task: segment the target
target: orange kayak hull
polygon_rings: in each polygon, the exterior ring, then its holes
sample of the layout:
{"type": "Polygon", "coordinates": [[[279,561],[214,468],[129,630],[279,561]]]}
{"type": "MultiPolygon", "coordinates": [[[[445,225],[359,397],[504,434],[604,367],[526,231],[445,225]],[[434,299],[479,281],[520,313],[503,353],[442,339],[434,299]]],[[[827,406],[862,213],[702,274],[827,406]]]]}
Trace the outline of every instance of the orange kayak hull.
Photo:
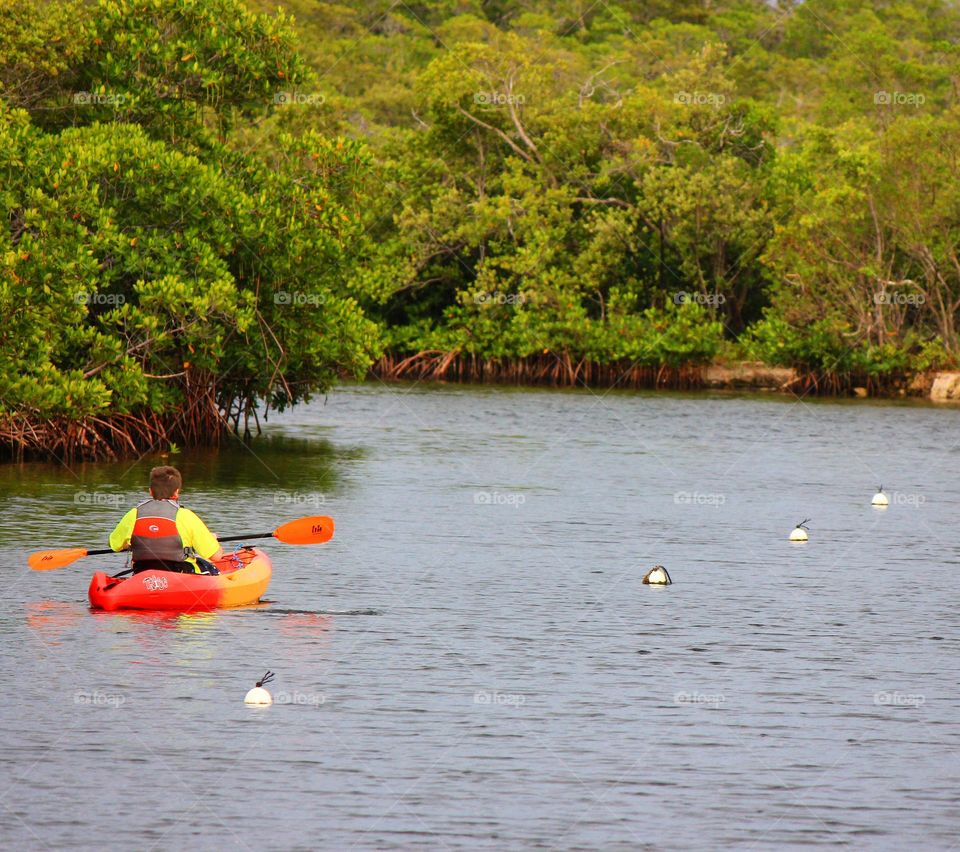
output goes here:
{"type": "Polygon", "coordinates": [[[217,575],[188,574],[166,571],[148,570],[126,578],[115,579],[103,572],[94,573],[88,592],[91,605],[95,608],[110,611],[122,609],[179,611],[186,612],[241,606],[257,603],[266,591],[272,575],[272,563],[264,551],[254,548],[244,548],[219,560],[215,564],[221,573],[217,575]]]}

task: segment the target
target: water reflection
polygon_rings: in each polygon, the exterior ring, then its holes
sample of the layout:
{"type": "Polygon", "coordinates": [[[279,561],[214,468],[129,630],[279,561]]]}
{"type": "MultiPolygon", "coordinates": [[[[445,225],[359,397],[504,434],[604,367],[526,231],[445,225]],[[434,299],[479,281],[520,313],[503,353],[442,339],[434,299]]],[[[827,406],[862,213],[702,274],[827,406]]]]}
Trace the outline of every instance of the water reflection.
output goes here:
{"type": "Polygon", "coordinates": [[[176,630],[189,633],[209,630],[217,625],[219,613],[212,611],[182,612],[131,610],[120,610],[109,612],[89,608],[89,612],[99,624],[108,625],[117,632],[125,632],[142,627],[150,627],[160,630],[176,630]]]}
{"type": "Polygon", "coordinates": [[[26,603],[26,623],[28,628],[33,631],[48,645],[58,645],[66,633],[72,632],[84,616],[85,608],[81,604],[49,600],[26,603]]]}
{"type": "Polygon", "coordinates": [[[205,491],[233,490],[239,487],[298,486],[307,482],[316,487],[331,487],[335,481],[335,464],[340,457],[357,458],[357,449],[337,449],[329,441],[276,436],[265,436],[248,445],[233,439],[220,448],[202,448],[172,455],[164,453],[148,454],[135,461],[62,463],[37,461],[0,464],[0,498],[20,496],[46,496],[59,485],[69,488],[103,486],[114,489],[145,490],[151,467],[162,464],[172,464],[183,472],[185,482],[205,491]]]}
{"type": "MultiPolygon", "coordinates": [[[[325,440],[273,437],[256,440],[251,447],[233,440],[219,450],[209,449],[167,456],[152,454],[133,462],[63,464],[42,462],[0,464],[0,500],[6,507],[0,518],[0,544],[20,549],[29,541],[33,550],[71,546],[104,547],[108,532],[125,511],[145,497],[150,468],[159,464],[175,464],[184,475],[183,502],[214,523],[235,522],[271,515],[285,520],[298,515],[316,513],[327,497],[338,489],[337,465],[345,458],[356,458],[356,449],[337,450],[325,440]],[[244,504],[244,513],[239,515],[234,507],[244,504]],[[245,505],[254,500],[259,506],[245,505]]],[[[222,534],[243,533],[244,527],[223,527],[222,534]]]]}
{"type": "Polygon", "coordinates": [[[109,649],[103,656],[117,662],[128,660],[130,664],[156,666],[161,671],[168,671],[172,665],[191,671],[216,659],[224,645],[224,624],[220,613],[214,611],[180,612],[121,610],[110,612],[90,609],[89,614],[97,633],[104,637],[109,637],[109,649]]]}
{"type": "Polygon", "coordinates": [[[327,615],[308,614],[290,614],[282,615],[279,619],[279,632],[287,638],[314,637],[329,638],[325,635],[332,631],[334,626],[333,618],[327,615]]]}

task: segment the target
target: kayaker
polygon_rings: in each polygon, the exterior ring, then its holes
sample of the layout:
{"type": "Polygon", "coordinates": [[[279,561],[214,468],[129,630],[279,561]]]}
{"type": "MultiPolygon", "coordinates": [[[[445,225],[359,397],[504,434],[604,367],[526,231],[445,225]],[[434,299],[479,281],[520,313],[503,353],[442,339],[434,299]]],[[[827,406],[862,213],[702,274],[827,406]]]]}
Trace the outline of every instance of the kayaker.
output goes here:
{"type": "Polygon", "coordinates": [[[149,490],[151,497],[127,512],[110,535],[109,544],[114,551],[132,550],[134,573],[152,569],[188,573],[220,573],[210,561],[222,558],[223,552],[216,537],[195,513],[179,504],[182,476],[175,467],[162,466],[151,469],[149,490]]]}

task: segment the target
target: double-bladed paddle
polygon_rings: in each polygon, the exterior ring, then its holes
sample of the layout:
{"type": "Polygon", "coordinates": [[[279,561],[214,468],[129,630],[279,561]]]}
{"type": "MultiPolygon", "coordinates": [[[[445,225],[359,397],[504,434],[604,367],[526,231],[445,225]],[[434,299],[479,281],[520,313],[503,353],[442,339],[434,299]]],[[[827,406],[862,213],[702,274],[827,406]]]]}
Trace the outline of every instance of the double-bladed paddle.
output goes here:
{"type": "MultiPolygon", "coordinates": [[[[255,534],[238,535],[220,538],[219,542],[243,541],[273,537],[284,543],[299,545],[323,543],[331,539],[334,532],[334,520],[327,516],[308,516],[285,523],[271,532],[255,534]]],[[[37,552],[29,555],[28,564],[34,570],[51,570],[64,567],[85,556],[110,554],[116,552],[111,549],[103,549],[91,550],[78,547],[65,549],[37,552]]]]}

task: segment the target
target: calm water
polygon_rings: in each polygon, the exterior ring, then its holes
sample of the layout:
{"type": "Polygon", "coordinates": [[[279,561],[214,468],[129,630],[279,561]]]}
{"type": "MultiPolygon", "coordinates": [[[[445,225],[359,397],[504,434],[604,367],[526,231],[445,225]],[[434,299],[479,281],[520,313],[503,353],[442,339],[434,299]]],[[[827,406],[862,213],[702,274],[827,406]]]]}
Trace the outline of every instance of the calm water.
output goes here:
{"type": "Polygon", "coordinates": [[[0,610],[3,682],[0,844],[3,848],[249,849],[764,849],[835,845],[873,849],[950,848],[960,833],[960,613],[957,524],[960,507],[960,411],[922,406],[788,402],[781,399],[359,386],[274,420],[255,449],[171,457],[186,472],[185,500],[221,534],[263,531],[299,514],[333,514],[338,524],[335,540],[321,547],[271,546],[276,568],[266,607],[180,617],[91,613],[84,595],[94,567],[123,567],[121,557],[90,558],[49,574],[25,570],[25,551],[64,544],[100,546],[111,525],[140,495],[153,458],[117,465],[0,467],[0,556],[6,591],[0,610]],[[245,692],[268,667],[277,672],[273,695],[289,702],[257,710],[241,703],[245,692]],[[668,566],[674,586],[645,588],[639,579],[656,562],[668,566]],[[786,541],[793,524],[809,516],[811,541],[797,546],[786,541]],[[880,481],[892,499],[886,512],[868,505],[880,481]]]}

